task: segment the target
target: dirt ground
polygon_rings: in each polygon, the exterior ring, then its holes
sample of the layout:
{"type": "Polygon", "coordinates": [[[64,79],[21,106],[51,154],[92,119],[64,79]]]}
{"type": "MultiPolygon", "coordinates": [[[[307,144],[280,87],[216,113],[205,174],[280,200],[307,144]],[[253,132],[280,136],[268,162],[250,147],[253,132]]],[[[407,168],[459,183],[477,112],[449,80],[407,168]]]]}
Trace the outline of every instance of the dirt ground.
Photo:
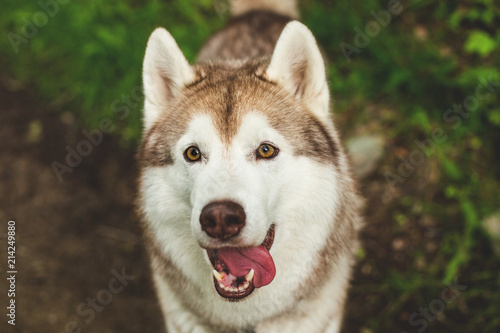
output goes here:
{"type": "MultiPolygon", "coordinates": [[[[2,277],[0,287],[2,312],[6,311],[7,301],[4,293],[8,289],[5,278],[7,221],[16,220],[16,326],[7,325],[3,318],[1,332],[154,332],[163,332],[163,322],[151,283],[147,257],[143,248],[133,205],[137,172],[133,149],[121,149],[115,139],[108,135],[72,173],[63,174],[63,181],[59,182],[51,166],[52,161],[64,162],[66,145],[74,147],[83,137],[74,124],[63,116],[49,113],[28,89],[17,93],[0,88],[0,240],[2,277]],[[129,277],[122,289],[113,278],[124,271],[129,277]],[[86,305],[93,298],[109,303],[101,307],[86,305]]],[[[367,199],[366,214],[370,216],[370,223],[364,230],[362,238],[368,258],[356,266],[352,289],[347,306],[344,332],[370,332],[363,329],[363,324],[368,316],[381,311],[380,304],[384,303],[377,294],[377,273],[372,267],[405,265],[402,253],[388,254],[386,249],[392,245],[390,226],[386,221],[391,206],[384,202],[386,196],[380,178],[365,183],[360,190],[367,199]]]]}
{"type": "MultiPolygon", "coordinates": [[[[0,89],[0,183],[0,221],[2,282],[0,282],[3,332],[78,332],[73,326],[78,325],[82,332],[161,332],[163,323],[151,285],[147,259],[140,241],[139,231],[133,209],[136,172],[133,151],[121,150],[109,135],[73,172],[64,174],[62,183],[58,180],[50,165],[54,161],[64,162],[66,144],[74,145],[82,139],[73,126],[65,125],[58,116],[47,114],[27,92],[13,93],[0,89]],[[16,264],[17,268],[16,295],[16,328],[5,324],[6,292],[5,276],[7,223],[10,219],[16,221],[16,264]],[[110,304],[92,311],[90,306],[80,307],[81,316],[76,308],[89,297],[106,300],[110,293],[100,291],[109,288],[108,284],[113,277],[112,269],[121,274],[124,267],[126,275],[134,276],[120,293],[112,294],[110,304]],[[38,140],[29,137],[30,124],[36,120],[42,129],[38,140]]],[[[115,283],[113,290],[119,290],[119,283],[115,283]]]]}

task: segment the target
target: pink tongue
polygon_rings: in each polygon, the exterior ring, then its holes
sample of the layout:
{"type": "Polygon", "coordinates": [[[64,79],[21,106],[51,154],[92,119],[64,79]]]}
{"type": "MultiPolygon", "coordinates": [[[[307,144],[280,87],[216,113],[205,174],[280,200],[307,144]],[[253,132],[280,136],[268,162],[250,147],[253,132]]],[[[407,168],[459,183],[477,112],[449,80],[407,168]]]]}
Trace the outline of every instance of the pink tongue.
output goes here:
{"type": "Polygon", "coordinates": [[[276,269],[272,257],[265,247],[261,245],[256,247],[248,248],[240,248],[226,247],[218,250],[218,254],[219,260],[223,262],[229,270],[232,275],[238,277],[243,276],[249,273],[251,269],[254,269],[255,275],[254,273],[253,284],[257,288],[270,284],[276,275],[276,269]]]}

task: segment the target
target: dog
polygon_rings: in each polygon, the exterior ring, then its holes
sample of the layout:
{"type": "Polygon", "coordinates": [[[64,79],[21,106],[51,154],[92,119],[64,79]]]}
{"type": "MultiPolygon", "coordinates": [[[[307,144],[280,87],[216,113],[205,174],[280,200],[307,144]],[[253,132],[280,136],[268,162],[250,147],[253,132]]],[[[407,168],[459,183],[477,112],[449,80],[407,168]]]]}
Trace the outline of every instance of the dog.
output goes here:
{"type": "Polygon", "coordinates": [[[330,96],[322,54],[310,30],[298,21],[297,3],[291,0],[236,0],[231,3],[232,17],[224,28],[212,36],[201,50],[196,64],[190,65],[171,35],[163,28],[155,29],[148,42],[143,65],[144,105],[144,135],[138,151],[140,170],[137,205],[156,289],[168,332],[338,332],[341,326],[345,301],[362,221],[360,211],[362,202],[350,173],[348,161],[331,117],[330,96]]]}

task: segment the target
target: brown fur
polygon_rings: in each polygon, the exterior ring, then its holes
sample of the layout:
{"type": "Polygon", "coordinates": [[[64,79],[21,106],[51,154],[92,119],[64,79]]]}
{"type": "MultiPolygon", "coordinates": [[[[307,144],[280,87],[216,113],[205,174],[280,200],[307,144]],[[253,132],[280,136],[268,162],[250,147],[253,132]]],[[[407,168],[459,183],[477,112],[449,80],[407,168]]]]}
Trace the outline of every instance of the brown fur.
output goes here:
{"type": "Polygon", "coordinates": [[[198,62],[218,61],[237,59],[247,59],[271,55],[278,39],[285,25],[293,18],[266,11],[252,11],[243,15],[232,18],[226,26],[212,37],[211,37],[199,53],[198,62]]]}
{"type": "Polygon", "coordinates": [[[273,127],[290,140],[296,149],[295,155],[309,156],[323,163],[335,163],[338,152],[338,143],[331,137],[323,124],[297,99],[292,96],[274,82],[267,79],[264,74],[277,41],[285,25],[290,22],[292,18],[265,11],[252,11],[241,16],[233,18],[224,29],[214,35],[200,52],[199,63],[193,67],[197,76],[194,81],[186,85],[183,91],[161,118],[144,137],[138,156],[142,165],[158,166],[172,164],[174,160],[170,143],[175,142],[185,133],[188,122],[195,114],[208,113],[214,120],[214,124],[225,142],[229,143],[236,132],[244,115],[253,110],[266,116],[273,127]]]}
{"type": "Polygon", "coordinates": [[[338,152],[338,144],[325,127],[303,103],[261,74],[268,65],[268,60],[262,59],[245,62],[241,65],[229,66],[222,63],[204,64],[194,65],[197,76],[196,82],[188,85],[184,88],[181,97],[177,99],[145,136],[139,152],[139,158],[143,165],[156,166],[172,164],[174,160],[171,149],[171,143],[177,141],[186,130],[190,119],[195,115],[207,114],[213,119],[214,125],[224,142],[228,145],[236,134],[242,119],[244,115],[251,111],[264,115],[269,121],[270,125],[291,142],[297,156],[307,156],[323,163],[336,163],[338,152]]]}
{"type": "Polygon", "coordinates": [[[229,0],[231,5],[231,11],[234,16],[241,15],[248,12],[256,10],[266,10],[270,11],[298,19],[299,17],[297,2],[296,0],[250,0],[252,1],[244,0],[229,0]]]}

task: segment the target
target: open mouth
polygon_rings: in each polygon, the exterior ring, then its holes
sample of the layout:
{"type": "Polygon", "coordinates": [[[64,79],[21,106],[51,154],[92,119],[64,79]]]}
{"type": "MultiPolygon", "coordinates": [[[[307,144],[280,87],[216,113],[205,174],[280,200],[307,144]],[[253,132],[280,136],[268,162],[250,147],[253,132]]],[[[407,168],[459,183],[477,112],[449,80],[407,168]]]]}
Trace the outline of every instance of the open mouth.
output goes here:
{"type": "Polygon", "coordinates": [[[213,272],[213,276],[215,288],[219,295],[230,300],[238,300],[248,296],[257,288],[267,285],[274,279],[276,272],[275,266],[272,258],[269,252],[274,241],[275,229],[274,223],[269,229],[265,238],[261,245],[254,247],[227,247],[216,249],[207,249],[208,256],[214,268],[213,272]]]}

